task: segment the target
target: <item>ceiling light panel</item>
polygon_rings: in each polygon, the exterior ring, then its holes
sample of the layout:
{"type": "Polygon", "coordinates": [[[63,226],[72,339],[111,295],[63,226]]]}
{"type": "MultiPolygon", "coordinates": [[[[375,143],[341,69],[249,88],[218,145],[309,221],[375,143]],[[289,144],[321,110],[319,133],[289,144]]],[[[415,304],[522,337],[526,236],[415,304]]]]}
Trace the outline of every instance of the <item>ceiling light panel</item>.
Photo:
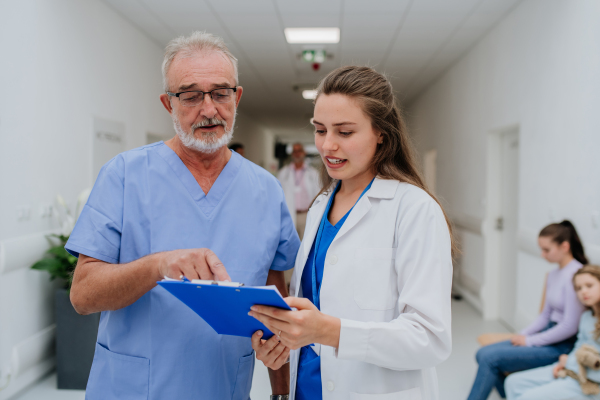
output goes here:
{"type": "Polygon", "coordinates": [[[287,42],[293,44],[308,44],[331,43],[338,43],[340,39],[340,29],[336,27],[334,28],[285,28],[284,31],[287,42]]]}
{"type": "Polygon", "coordinates": [[[312,100],[316,99],[317,94],[317,90],[303,90],[302,93],[303,98],[308,100],[312,100]]]}

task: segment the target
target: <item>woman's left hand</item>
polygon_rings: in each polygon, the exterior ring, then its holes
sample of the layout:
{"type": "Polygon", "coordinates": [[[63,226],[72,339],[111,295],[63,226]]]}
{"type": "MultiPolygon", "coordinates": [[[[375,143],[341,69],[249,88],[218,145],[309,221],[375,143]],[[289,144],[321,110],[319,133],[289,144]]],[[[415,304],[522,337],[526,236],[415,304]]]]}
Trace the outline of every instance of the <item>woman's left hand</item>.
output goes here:
{"type": "Polygon", "coordinates": [[[526,336],[524,335],[514,335],[511,339],[511,343],[515,346],[526,346],[526,336]]]}
{"type": "Polygon", "coordinates": [[[261,322],[276,335],[280,338],[282,344],[292,349],[298,349],[309,344],[318,343],[337,348],[339,344],[339,339],[341,323],[340,319],[322,313],[317,308],[310,300],[302,298],[292,297],[288,297],[284,299],[289,306],[298,310],[296,311],[291,311],[273,307],[256,305],[252,306],[249,314],[261,322]]]}

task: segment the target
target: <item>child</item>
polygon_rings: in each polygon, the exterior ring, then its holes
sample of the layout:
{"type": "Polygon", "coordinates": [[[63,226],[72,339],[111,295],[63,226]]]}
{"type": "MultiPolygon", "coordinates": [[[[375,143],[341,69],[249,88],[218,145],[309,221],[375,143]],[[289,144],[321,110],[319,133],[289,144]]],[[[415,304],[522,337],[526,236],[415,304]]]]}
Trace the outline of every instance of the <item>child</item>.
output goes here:
{"type": "MultiPolygon", "coordinates": [[[[579,369],[574,352],[586,343],[600,351],[600,322],[598,318],[600,311],[600,267],[595,265],[586,265],[574,274],[573,281],[578,299],[589,309],[582,314],[579,326],[578,338],[574,348],[568,355],[564,354],[560,356],[559,363],[513,374],[508,377],[504,385],[508,400],[537,400],[600,399],[600,395],[584,395],[578,381],[570,377],[557,378],[559,371],[566,368],[577,373],[579,369]]],[[[600,370],[592,370],[587,368],[588,379],[600,383],[600,370]]]]}

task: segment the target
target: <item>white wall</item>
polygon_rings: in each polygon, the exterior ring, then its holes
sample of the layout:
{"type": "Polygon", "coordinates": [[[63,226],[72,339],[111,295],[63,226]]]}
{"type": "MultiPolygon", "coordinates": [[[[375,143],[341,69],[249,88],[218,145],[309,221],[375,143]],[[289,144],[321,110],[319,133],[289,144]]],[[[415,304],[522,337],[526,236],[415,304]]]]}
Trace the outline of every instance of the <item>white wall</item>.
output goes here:
{"type": "MultiPolygon", "coordinates": [[[[241,112],[237,115],[233,141],[244,145],[245,153],[245,157],[256,164],[266,169],[272,173],[276,173],[277,169],[277,161],[274,156],[274,149],[275,141],[273,133],[259,122],[252,118],[248,113],[241,112]]],[[[239,108],[243,108],[244,97],[243,96],[239,108]]],[[[240,83],[243,85],[243,81],[240,83]]]]}
{"type": "Polygon", "coordinates": [[[42,254],[46,247],[43,234],[58,227],[54,218],[41,218],[40,207],[54,204],[56,194],[61,194],[72,206],[78,193],[92,184],[91,162],[92,124],[95,116],[125,124],[125,148],[130,149],[145,144],[147,132],[169,136],[173,131],[170,119],[158,100],[161,89],[160,67],[163,49],[145,36],[100,0],[23,0],[0,3],[0,86],[4,90],[0,100],[0,388],[5,382],[6,374],[12,369],[13,375],[11,384],[0,393],[0,399],[4,399],[52,367],[51,350],[53,334],[53,288],[46,273],[29,270],[29,265],[42,254]],[[30,207],[29,220],[18,221],[16,210],[21,206],[30,207]],[[15,361],[13,353],[20,365],[19,375],[14,377],[15,361]],[[23,354],[24,348],[33,349],[31,354],[23,354]]]}
{"type": "MultiPolygon", "coordinates": [[[[520,131],[519,226],[520,234],[517,277],[517,324],[520,328],[539,312],[544,273],[554,268],[536,255],[535,235],[547,223],[567,218],[574,222],[593,261],[600,264],[600,228],[592,224],[592,216],[600,210],[600,120],[598,116],[600,103],[600,2],[593,0],[526,0],[521,3],[473,48],[411,104],[408,111],[410,126],[421,155],[432,148],[438,151],[437,192],[443,199],[450,213],[465,229],[458,234],[463,238],[464,253],[461,275],[466,276],[467,286],[479,286],[485,317],[497,317],[496,311],[487,307],[495,301],[486,297],[485,263],[484,238],[491,228],[486,196],[487,138],[491,131],[518,124],[520,131]]],[[[480,296],[476,287],[471,293],[480,296]]]]}

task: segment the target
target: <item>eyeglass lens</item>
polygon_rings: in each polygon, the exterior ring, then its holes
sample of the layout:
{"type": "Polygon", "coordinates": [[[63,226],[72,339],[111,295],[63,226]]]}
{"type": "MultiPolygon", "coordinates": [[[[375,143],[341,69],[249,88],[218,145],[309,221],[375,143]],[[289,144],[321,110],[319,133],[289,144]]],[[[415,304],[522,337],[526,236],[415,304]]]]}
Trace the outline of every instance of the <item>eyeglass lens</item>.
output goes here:
{"type": "Polygon", "coordinates": [[[194,106],[199,104],[203,102],[205,94],[209,94],[214,102],[219,103],[224,103],[228,102],[232,99],[234,91],[230,88],[226,88],[222,89],[216,89],[210,92],[203,92],[197,91],[187,92],[180,94],[179,99],[182,104],[186,106],[194,106]]]}

